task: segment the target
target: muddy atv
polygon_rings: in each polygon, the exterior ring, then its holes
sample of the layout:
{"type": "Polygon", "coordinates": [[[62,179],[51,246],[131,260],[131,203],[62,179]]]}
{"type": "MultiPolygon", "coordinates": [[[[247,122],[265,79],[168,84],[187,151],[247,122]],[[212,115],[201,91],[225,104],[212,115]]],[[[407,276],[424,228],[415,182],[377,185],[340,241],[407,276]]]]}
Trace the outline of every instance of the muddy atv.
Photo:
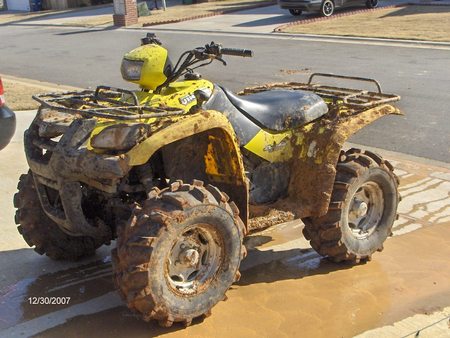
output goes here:
{"type": "Polygon", "coordinates": [[[27,243],[39,253],[54,259],[76,260],[93,254],[97,248],[116,239],[116,248],[112,250],[114,278],[120,294],[130,309],[140,314],[145,321],[156,320],[165,327],[177,321],[189,325],[194,318],[209,315],[213,306],[225,297],[225,293],[240,276],[239,265],[247,253],[242,241],[256,219],[260,221],[271,209],[287,213],[305,222],[304,235],[318,253],[336,262],[347,261],[356,263],[369,260],[374,252],[381,251],[395,221],[399,199],[397,178],[390,163],[374,153],[357,149],[341,150],[349,136],[382,116],[400,113],[391,103],[400,99],[397,95],[385,94],[375,80],[314,73],[307,83],[281,83],[249,88],[237,95],[220,85],[201,78],[193,69],[218,60],[225,64],[222,57],[228,55],[250,57],[251,51],[224,47],[214,43],[185,52],[173,67],[166,51],[155,36],[148,35],[139,47],[124,56],[121,69],[123,79],[140,85],[140,90],[132,91],[104,86],[91,90],[34,96],[42,104],[24,139],[26,155],[30,171],[21,177],[14,200],[18,229],[27,243]],[[349,79],[371,83],[377,88],[373,91],[345,88],[320,84],[315,80],[321,76],[344,81],[349,79]]]}

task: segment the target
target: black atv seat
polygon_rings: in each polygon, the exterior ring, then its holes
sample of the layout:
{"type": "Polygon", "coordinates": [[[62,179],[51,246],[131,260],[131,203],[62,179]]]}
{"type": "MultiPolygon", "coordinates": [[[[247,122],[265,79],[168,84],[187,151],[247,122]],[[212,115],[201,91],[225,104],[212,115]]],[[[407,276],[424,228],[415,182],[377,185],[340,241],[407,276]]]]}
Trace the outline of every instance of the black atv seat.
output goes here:
{"type": "Polygon", "coordinates": [[[297,90],[271,90],[249,95],[239,96],[222,87],[223,90],[231,102],[237,109],[251,120],[262,128],[280,132],[298,127],[308,123],[322,116],[328,112],[328,107],[321,97],[313,93],[297,90]]]}

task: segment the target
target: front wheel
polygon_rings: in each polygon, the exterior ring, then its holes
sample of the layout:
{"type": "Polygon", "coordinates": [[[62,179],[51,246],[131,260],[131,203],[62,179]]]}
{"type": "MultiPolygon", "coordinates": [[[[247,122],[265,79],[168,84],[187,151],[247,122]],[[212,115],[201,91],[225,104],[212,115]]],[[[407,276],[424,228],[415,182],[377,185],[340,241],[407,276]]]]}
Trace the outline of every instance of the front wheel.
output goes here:
{"type": "Polygon", "coordinates": [[[302,10],[298,9],[289,9],[290,14],[294,16],[300,16],[302,14],[302,10]]]}
{"type": "Polygon", "coordinates": [[[324,0],[322,3],[320,11],[320,14],[325,17],[327,17],[331,16],[334,12],[335,6],[333,1],[331,0],[324,0]]]}
{"type": "Polygon", "coordinates": [[[117,247],[113,252],[113,262],[115,281],[121,295],[126,301],[129,308],[141,314],[144,320],[157,320],[163,326],[170,326],[175,322],[181,322],[188,326],[194,318],[208,315],[215,304],[224,299],[227,290],[240,276],[238,269],[245,252],[243,244],[244,226],[238,215],[238,211],[234,204],[227,201],[227,196],[211,185],[204,187],[201,181],[196,181],[191,185],[179,181],[161,191],[155,188],[149,195],[149,199],[141,206],[137,205],[127,225],[118,231],[117,247]]]}
{"type": "Polygon", "coordinates": [[[343,155],[344,159],[337,164],[337,172],[328,213],[324,216],[315,218],[311,217],[303,219],[305,226],[303,232],[313,248],[319,253],[337,262],[342,261],[351,261],[356,262],[370,260],[372,253],[383,250],[383,243],[391,233],[392,226],[397,216],[397,208],[400,197],[398,191],[398,179],[389,163],[376,154],[369,152],[362,152],[357,149],[351,149],[343,155]]]}

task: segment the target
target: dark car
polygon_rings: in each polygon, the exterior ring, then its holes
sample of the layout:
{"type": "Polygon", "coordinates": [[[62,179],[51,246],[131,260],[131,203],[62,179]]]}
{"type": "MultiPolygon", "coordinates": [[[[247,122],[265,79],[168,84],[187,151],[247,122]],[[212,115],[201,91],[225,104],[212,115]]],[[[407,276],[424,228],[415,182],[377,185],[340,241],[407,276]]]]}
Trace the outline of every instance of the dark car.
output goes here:
{"type": "Polygon", "coordinates": [[[14,134],[16,127],[16,120],[15,113],[10,109],[6,106],[3,94],[4,94],[3,84],[0,77],[0,150],[6,147],[9,143],[14,134]]]}
{"type": "Polygon", "coordinates": [[[288,9],[291,14],[295,16],[301,15],[303,11],[310,12],[319,12],[323,16],[327,17],[333,15],[335,8],[346,6],[356,6],[365,3],[367,8],[374,8],[378,6],[378,0],[278,0],[279,5],[283,9],[288,9]]]}

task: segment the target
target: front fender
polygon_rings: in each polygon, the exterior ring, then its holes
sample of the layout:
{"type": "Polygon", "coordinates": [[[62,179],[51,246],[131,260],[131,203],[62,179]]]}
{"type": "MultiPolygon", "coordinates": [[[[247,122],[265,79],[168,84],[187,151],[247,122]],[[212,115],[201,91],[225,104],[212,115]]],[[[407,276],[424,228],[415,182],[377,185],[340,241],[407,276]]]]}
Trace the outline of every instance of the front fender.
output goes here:
{"type": "Polygon", "coordinates": [[[164,165],[165,173],[169,179],[174,180],[180,179],[189,182],[193,179],[198,179],[215,186],[227,194],[238,207],[242,221],[247,225],[248,213],[248,188],[240,148],[233,129],[227,118],[221,113],[214,111],[202,111],[169,122],[144,141],[128,152],[129,165],[136,166],[147,163],[156,152],[161,150],[164,165]]]}
{"type": "Polygon", "coordinates": [[[156,151],[169,144],[188,137],[211,129],[218,128],[223,130],[232,137],[234,138],[234,131],[227,118],[221,113],[214,111],[201,111],[199,113],[188,115],[181,119],[175,120],[169,123],[165,126],[161,128],[152,135],[129,151],[127,154],[131,166],[141,165],[146,163],[156,151]]]}
{"type": "Polygon", "coordinates": [[[319,217],[327,214],[336,173],[336,166],[344,143],[350,136],[381,117],[391,114],[402,114],[399,109],[389,104],[380,106],[347,115],[341,112],[330,112],[329,116],[307,125],[292,140],[293,151],[290,182],[289,186],[288,203],[297,216],[301,218],[310,216],[319,217]]]}

